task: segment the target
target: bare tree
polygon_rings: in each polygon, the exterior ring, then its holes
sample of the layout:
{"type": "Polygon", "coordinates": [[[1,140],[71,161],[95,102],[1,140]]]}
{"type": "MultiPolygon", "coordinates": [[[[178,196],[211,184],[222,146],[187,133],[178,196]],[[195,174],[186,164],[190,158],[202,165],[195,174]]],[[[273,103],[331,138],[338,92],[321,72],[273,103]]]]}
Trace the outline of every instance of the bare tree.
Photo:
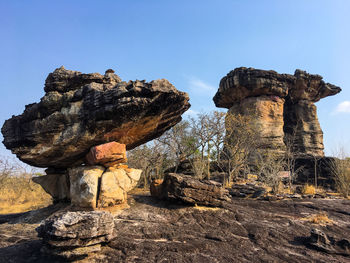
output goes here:
{"type": "Polygon", "coordinates": [[[336,189],[340,193],[347,199],[350,194],[350,158],[346,156],[345,152],[341,147],[336,154],[336,158],[335,158],[330,162],[330,166],[332,173],[334,177],[336,189]]]}
{"type": "Polygon", "coordinates": [[[219,163],[225,167],[222,169],[228,171],[228,182],[231,182],[232,180],[237,178],[240,174],[248,171],[248,167],[250,163],[250,157],[258,150],[260,143],[260,135],[259,128],[255,125],[254,120],[254,115],[250,114],[232,114],[228,113],[225,120],[226,132],[226,136],[224,140],[224,148],[222,152],[223,157],[219,163]]]}
{"type": "Polygon", "coordinates": [[[132,150],[128,152],[128,163],[132,168],[142,169],[141,181],[145,189],[153,179],[158,179],[163,177],[164,171],[169,165],[168,163],[167,154],[166,150],[163,145],[156,141],[143,145],[132,150]]]}

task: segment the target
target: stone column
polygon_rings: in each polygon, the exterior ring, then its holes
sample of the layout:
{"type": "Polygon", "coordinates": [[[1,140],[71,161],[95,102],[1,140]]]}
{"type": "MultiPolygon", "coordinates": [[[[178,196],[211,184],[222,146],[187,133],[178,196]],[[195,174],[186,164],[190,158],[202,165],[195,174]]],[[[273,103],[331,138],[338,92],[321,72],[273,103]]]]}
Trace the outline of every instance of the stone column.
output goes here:
{"type": "Polygon", "coordinates": [[[285,150],[284,137],[283,124],[284,126],[283,114],[284,106],[284,99],[277,96],[259,96],[257,97],[250,97],[243,99],[243,100],[232,105],[228,112],[230,114],[239,114],[251,116],[252,125],[258,130],[260,136],[261,142],[259,146],[261,149],[278,154],[282,154],[285,150]]]}

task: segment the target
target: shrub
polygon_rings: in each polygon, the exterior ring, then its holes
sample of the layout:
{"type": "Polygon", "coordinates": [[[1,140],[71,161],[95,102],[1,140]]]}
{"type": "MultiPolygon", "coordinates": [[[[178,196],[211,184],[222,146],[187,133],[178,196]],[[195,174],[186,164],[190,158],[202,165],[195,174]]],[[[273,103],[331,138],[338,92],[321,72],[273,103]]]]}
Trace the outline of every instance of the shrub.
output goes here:
{"type": "Polygon", "coordinates": [[[301,219],[307,221],[313,224],[323,225],[327,225],[335,223],[328,217],[328,216],[326,212],[320,212],[320,213],[308,216],[308,217],[301,219]]]}
{"type": "Polygon", "coordinates": [[[305,185],[304,186],[302,190],[302,193],[306,195],[315,195],[316,193],[316,188],[312,185],[307,184],[305,185]]]}

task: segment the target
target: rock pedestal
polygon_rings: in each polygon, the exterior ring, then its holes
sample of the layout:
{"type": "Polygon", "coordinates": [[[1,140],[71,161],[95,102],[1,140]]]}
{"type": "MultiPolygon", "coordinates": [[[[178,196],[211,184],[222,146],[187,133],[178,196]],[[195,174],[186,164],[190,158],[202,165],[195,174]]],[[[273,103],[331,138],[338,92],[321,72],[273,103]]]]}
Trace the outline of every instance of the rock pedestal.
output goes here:
{"type": "Polygon", "coordinates": [[[127,168],[128,166],[120,163],[126,161],[126,156],[125,145],[114,142],[105,144],[93,147],[86,157],[92,164],[98,163],[99,165],[82,165],[64,170],[46,169],[47,175],[33,178],[33,181],[41,185],[47,193],[51,195],[55,201],[70,201],[74,206],[88,208],[105,208],[126,202],[127,192],[136,187],[137,183],[140,178],[142,171],[138,169],[127,168]],[[110,165],[113,163],[119,163],[112,166],[110,165]]]}
{"type": "Polygon", "coordinates": [[[213,99],[217,107],[228,108],[230,114],[252,114],[253,118],[253,124],[257,126],[261,134],[262,145],[261,148],[275,154],[281,154],[288,145],[300,156],[323,156],[323,134],[317,118],[316,107],[314,103],[325,97],[334,95],[340,92],[340,88],[334,85],[324,82],[321,76],[309,74],[304,71],[296,70],[294,75],[284,74],[280,74],[274,71],[259,70],[251,68],[245,68],[241,67],[229,72],[220,82],[220,87],[213,99]]]}
{"type": "Polygon", "coordinates": [[[285,150],[284,137],[283,124],[284,126],[283,113],[284,99],[277,96],[274,96],[270,96],[248,97],[239,102],[234,103],[229,110],[228,114],[252,115],[251,121],[253,126],[260,131],[260,145],[265,149],[276,152],[280,153],[285,150]]]}

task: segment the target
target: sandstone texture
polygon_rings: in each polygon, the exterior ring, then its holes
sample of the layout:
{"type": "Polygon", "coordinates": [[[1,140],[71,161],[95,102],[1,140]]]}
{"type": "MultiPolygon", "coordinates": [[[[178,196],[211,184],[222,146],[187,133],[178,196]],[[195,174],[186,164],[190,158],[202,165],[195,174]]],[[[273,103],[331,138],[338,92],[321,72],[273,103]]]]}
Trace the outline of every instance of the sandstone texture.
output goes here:
{"type": "Polygon", "coordinates": [[[105,168],[101,166],[83,166],[69,169],[70,185],[70,195],[72,204],[81,207],[87,207],[92,208],[96,207],[97,202],[98,194],[99,181],[101,177],[105,170],[105,168]]]}
{"type": "Polygon", "coordinates": [[[115,142],[112,142],[108,143],[92,147],[89,152],[86,156],[87,163],[90,165],[96,165],[100,164],[106,167],[114,166],[117,164],[121,163],[125,163],[127,162],[126,151],[126,145],[115,142]]]}
{"type": "Polygon", "coordinates": [[[33,177],[32,179],[35,183],[40,184],[45,191],[52,196],[53,200],[56,201],[66,201],[70,200],[70,180],[68,174],[56,173],[49,173],[46,175],[37,177],[33,177]]]}
{"type": "Polygon", "coordinates": [[[97,166],[80,166],[71,168],[64,174],[48,174],[44,176],[34,177],[33,181],[41,185],[47,193],[49,193],[55,201],[70,201],[73,206],[85,208],[102,208],[120,204],[125,202],[129,191],[136,187],[141,175],[142,170],[129,168],[125,165],[106,168],[105,167],[96,165],[97,166]]]}
{"type": "Polygon", "coordinates": [[[221,79],[219,89],[213,99],[217,107],[228,108],[230,114],[253,114],[254,118],[253,124],[257,126],[261,132],[262,144],[261,148],[265,149],[271,152],[279,154],[283,153],[285,146],[291,142],[293,149],[301,156],[323,156],[323,134],[317,118],[316,107],[314,103],[325,97],[334,95],[340,92],[340,88],[334,85],[324,82],[321,76],[309,74],[306,71],[296,70],[294,75],[286,74],[280,74],[274,71],[261,70],[241,67],[229,72],[226,76],[221,79]]]}
{"type": "Polygon", "coordinates": [[[163,182],[161,186],[155,182],[152,188],[153,188],[152,192],[153,196],[161,199],[174,200],[180,201],[188,204],[192,204],[217,207],[222,207],[224,203],[230,200],[228,190],[223,187],[220,183],[214,181],[206,180],[200,180],[196,179],[191,176],[180,174],[170,173],[165,176],[163,182]]]}
{"type": "Polygon", "coordinates": [[[97,207],[107,207],[123,203],[125,202],[127,197],[127,193],[134,188],[137,184],[141,176],[142,170],[136,169],[124,168],[126,169],[114,168],[108,168],[103,174],[101,178],[100,192],[99,194],[97,207]]]}
{"type": "Polygon", "coordinates": [[[125,144],[128,151],[159,136],[181,120],[181,115],[190,107],[188,94],[179,91],[167,80],[161,79],[148,82],[135,80],[127,82],[123,81],[109,69],[104,76],[98,73],[86,74],[76,71],[67,70],[62,67],[49,74],[46,80],[44,89],[46,93],[39,103],[34,103],[26,106],[23,114],[13,117],[5,122],[1,130],[4,138],[3,144],[14,153],[19,159],[28,164],[39,167],[69,168],[84,163],[86,154],[90,151],[90,147],[114,141],[125,144]]]}
{"type": "Polygon", "coordinates": [[[114,235],[114,218],[109,212],[101,211],[80,211],[78,212],[67,212],[56,215],[42,222],[40,226],[36,229],[39,237],[43,238],[45,246],[42,248],[42,252],[71,260],[86,256],[93,252],[101,251],[101,243],[105,243],[112,239],[114,235]]]}
{"type": "Polygon", "coordinates": [[[75,207],[92,208],[108,207],[126,202],[127,192],[136,187],[141,175],[142,170],[129,168],[126,164],[120,163],[126,161],[126,150],[125,144],[121,144],[113,142],[102,145],[92,147],[86,158],[91,163],[100,165],[82,165],[65,169],[61,169],[49,168],[45,170],[46,174],[45,176],[34,177],[32,180],[42,186],[46,192],[50,194],[55,202],[60,201],[70,201],[75,207]]]}
{"type": "Polygon", "coordinates": [[[284,134],[284,117],[283,115],[284,99],[277,96],[269,96],[263,95],[258,97],[249,97],[243,100],[239,103],[236,103],[229,109],[228,114],[236,114],[247,115],[252,114],[254,117],[251,118],[252,125],[258,129],[260,133],[260,140],[259,145],[265,149],[271,150],[280,153],[285,151],[284,134]]]}

